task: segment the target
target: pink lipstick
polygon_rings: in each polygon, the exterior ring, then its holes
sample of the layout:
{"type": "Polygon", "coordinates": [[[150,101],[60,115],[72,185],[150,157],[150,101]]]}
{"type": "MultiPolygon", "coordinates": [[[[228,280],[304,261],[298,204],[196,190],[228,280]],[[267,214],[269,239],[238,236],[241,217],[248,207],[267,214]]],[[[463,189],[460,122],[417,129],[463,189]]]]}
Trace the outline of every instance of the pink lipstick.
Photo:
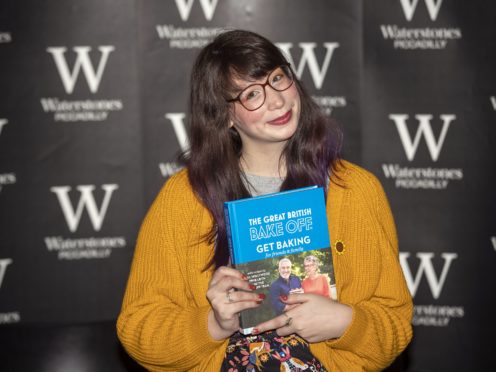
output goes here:
{"type": "Polygon", "coordinates": [[[292,116],[292,112],[290,109],[287,113],[273,120],[268,122],[269,124],[274,125],[283,125],[287,123],[288,123],[292,116]]]}

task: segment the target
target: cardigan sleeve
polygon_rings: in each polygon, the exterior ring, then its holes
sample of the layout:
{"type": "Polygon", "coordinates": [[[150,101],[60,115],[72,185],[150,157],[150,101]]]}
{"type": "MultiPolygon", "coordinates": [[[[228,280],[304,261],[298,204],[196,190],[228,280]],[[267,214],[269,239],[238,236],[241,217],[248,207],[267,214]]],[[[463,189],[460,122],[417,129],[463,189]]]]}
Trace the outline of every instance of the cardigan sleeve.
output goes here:
{"type": "Polygon", "coordinates": [[[184,269],[187,245],[188,223],[191,224],[192,203],[183,196],[191,190],[177,185],[182,183],[177,178],[185,177],[184,174],[169,179],[148,212],[140,230],[121,312],[117,322],[118,337],[128,353],[143,366],[154,371],[172,371],[207,370],[212,361],[221,359],[225,351],[226,341],[214,341],[208,333],[207,317],[210,307],[207,301],[193,306],[190,292],[186,286],[184,269]]]}
{"type": "MultiPolygon", "coordinates": [[[[358,167],[358,174],[349,186],[342,216],[348,226],[343,226],[351,235],[355,235],[354,246],[348,247],[342,256],[337,256],[337,261],[348,260],[344,265],[353,277],[345,279],[345,283],[341,283],[339,296],[341,302],[351,306],[353,314],[351,324],[340,338],[311,346],[314,351],[331,370],[362,371],[378,371],[391,364],[410,342],[412,335],[411,319],[412,315],[412,299],[407,287],[398,258],[398,245],[396,231],[391,211],[385,194],[378,180],[372,175],[358,167]]],[[[345,275],[341,272],[341,281],[345,275]]]]}

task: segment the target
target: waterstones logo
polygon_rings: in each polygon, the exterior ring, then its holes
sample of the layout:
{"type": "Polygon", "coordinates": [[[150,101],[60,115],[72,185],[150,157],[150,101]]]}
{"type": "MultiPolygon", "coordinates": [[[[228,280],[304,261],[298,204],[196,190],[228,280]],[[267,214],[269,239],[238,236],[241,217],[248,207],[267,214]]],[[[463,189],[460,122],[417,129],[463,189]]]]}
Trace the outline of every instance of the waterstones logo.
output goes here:
{"type": "MultiPolygon", "coordinates": [[[[161,40],[168,40],[170,49],[190,49],[201,48],[208,44],[212,39],[224,30],[218,27],[183,27],[170,24],[164,25],[156,25],[156,29],[158,36],[161,40]]],[[[176,6],[183,22],[188,22],[195,0],[175,0],[176,6]]],[[[217,6],[218,0],[198,0],[206,21],[211,21],[214,15],[217,6]]]]}
{"type": "MultiPolygon", "coordinates": [[[[280,42],[276,44],[283,52],[293,67],[298,78],[301,79],[306,69],[309,72],[314,86],[316,90],[321,90],[330,67],[335,50],[341,46],[336,42],[324,42],[322,46],[326,52],[320,65],[316,55],[317,43],[311,42],[304,42],[298,43],[299,53],[301,56],[297,64],[291,52],[294,46],[294,43],[280,42]]],[[[346,98],[343,96],[338,96],[314,95],[313,98],[326,113],[330,115],[335,107],[346,107],[346,98]]],[[[318,50],[323,50],[319,46],[318,50]]]]}
{"type": "Polygon", "coordinates": [[[312,95],[313,100],[317,103],[326,115],[330,116],[335,108],[339,108],[346,107],[347,104],[346,97],[342,96],[322,96],[312,95]]]}
{"type": "Polygon", "coordinates": [[[465,314],[465,310],[463,306],[447,306],[439,305],[430,304],[426,305],[414,305],[414,312],[412,321],[412,325],[417,326],[425,326],[444,327],[449,326],[450,320],[458,318],[459,319],[463,318],[465,314]]]}
{"type": "MultiPolygon", "coordinates": [[[[384,40],[391,40],[394,49],[411,50],[421,49],[422,50],[436,50],[445,49],[450,41],[456,40],[462,38],[462,31],[456,27],[417,27],[413,28],[395,24],[383,24],[379,27],[384,40]]],[[[419,0],[399,0],[405,17],[407,22],[411,22],[417,10],[419,0]]],[[[441,8],[442,0],[424,0],[424,1],[430,21],[435,22],[439,14],[441,8]]]]}
{"type": "Polygon", "coordinates": [[[75,122],[79,121],[90,122],[101,122],[106,120],[112,111],[118,111],[123,109],[123,104],[121,100],[60,100],[54,97],[49,98],[41,98],[41,104],[45,113],[53,113],[55,122],[75,122]]]}
{"type": "MultiPolygon", "coordinates": [[[[67,95],[73,95],[77,82],[83,80],[80,76],[83,76],[89,90],[93,94],[97,94],[111,53],[116,50],[114,46],[107,45],[98,47],[98,51],[100,55],[98,62],[95,65],[90,58],[90,54],[97,54],[97,52],[92,52],[92,48],[88,46],[76,46],[72,48],[75,58],[74,64],[70,67],[66,57],[67,47],[50,47],[46,50],[52,57],[61,80],[64,89],[67,95]]],[[[59,122],[76,122],[80,121],[89,122],[101,122],[106,120],[111,112],[118,111],[123,109],[123,104],[121,100],[117,99],[113,99],[93,100],[89,99],[77,100],[71,100],[55,97],[41,98],[41,105],[44,112],[53,114],[54,121],[59,122]]]]}
{"type": "MultiPolygon", "coordinates": [[[[399,135],[407,160],[413,162],[422,139],[426,145],[431,159],[433,163],[437,162],[441,153],[447,134],[451,124],[457,117],[451,114],[443,114],[439,116],[442,122],[442,127],[438,138],[435,137],[431,123],[434,115],[426,114],[419,114],[415,115],[418,124],[415,135],[412,139],[407,123],[410,115],[404,114],[392,114],[388,116],[394,123],[399,135]]],[[[382,167],[385,177],[394,180],[396,188],[417,189],[446,189],[451,181],[458,181],[463,179],[463,169],[457,168],[417,167],[411,167],[398,164],[388,164],[384,163],[382,167]]]]}
{"type": "Polygon", "coordinates": [[[171,24],[166,25],[156,25],[156,30],[159,38],[163,40],[168,40],[170,49],[190,49],[201,48],[208,44],[212,39],[223,31],[223,28],[211,27],[190,27],[192,28],[177,27],[171,24]]]}
{"type": "MultiPolygon", "coordinates": [[[[0,324],[7,324],[16,323],[20,322],[21,317],[19,311],[9,311],[11,312],[0,313],[0,324]]],[[[8,266],[12,264],[13,260],[9,258],[0,259],[0,290],[2,288],[6,274],[8,266]]]]}
{"type": "MultiPolygon", "coordinates": [[[[185,113],[168,113],[164,116],[172,126],[177,140],[180,147],[181,151],[186,152],[189,150],[189,141],[184,121],[186,116],[185,113]]],[[[175,162],[167,162],[165,163],[159,163],[159,168],[161,173],[164,178],[166,178],[178,172],[182,167],[175,162]]]]}
{"type": "Polygon", "coordinates": [[[0,44],[8,43],[12,42],[12,36],[10,32],[0,32],[0,44]]]}
{"type": "MultiPolygon", "coordinates": [[[[102,227],[109,207],[113,192],[118,189],[118,184],[102,184],[101,189],[105,192],[100,206],[98,206],[94,195],[95,185],[79,185],[75,188],[79,191],[79,199],[75,209],[68,194],[73,190],[70,186],[55,186],[50,189],[56,196],[66,221],[68,228],[71,233],[76,233],[78,229],[84,211],[86,211],[94,231],[99,232],[102,227]]],[[[94,237],[72,238],[65,238],[61,236],[51,236],[44,239],[47,250],[57,252],[58,260],[91,259],[109,257],[114,248],[122,248],[126,247],[126,242],[125,237],[121,236],[115,237],[94,237]]]]}
{"type": "MultiPolygon", "coordinates": [[[[454,260],[458,258],[458,254],[454,253],[441,253],[443,264],[440,274],[437,274],[432,261],[434,257],[434,253],[430,252],[420,252],[416,253],[416,258],[420,260],[414,277],[409,262],[410,252],[400,252],[399,256],[402,269],[409,289],[414,298],[416,294],[423,277],[425,277],[431,293],[434,300],[439,300],[448,275],[449,271],[454,260]]],[[[416,305],[414,308],[414,314],[412,322],[413,326],[428,326],[443,327],[448,326],[451,319],[464,317],[465,313],[464,307],[460,306],[448,306],[428,304],[429,305],[416,305]]]]}
{"type": "MultiPolygon", "coordinates": [[[[17,180],[15,173],[0,173],[0,193],[5,185],[10,185],[14,184],[18,181],[17,180]]],[[[6,119],[0,119],[0,136],[1,136],[3,129],[6,124],[8,124],[8,120],[6,119]]]]}

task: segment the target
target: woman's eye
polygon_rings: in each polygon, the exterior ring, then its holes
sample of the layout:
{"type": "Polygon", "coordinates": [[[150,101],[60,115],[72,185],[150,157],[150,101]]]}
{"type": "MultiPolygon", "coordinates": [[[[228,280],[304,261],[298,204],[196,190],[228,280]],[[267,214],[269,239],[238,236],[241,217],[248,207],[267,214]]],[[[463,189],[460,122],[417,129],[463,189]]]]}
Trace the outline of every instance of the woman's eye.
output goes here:
{"type": "Polygon", "coordinates": [[[244,97],[245,100],[250,100],[254,99],[258,97],[260,93],[260,91],[256,90],[252,90],[248,92],[247,92],[245,96],[244,97]]]}
{"type": "Polygon", "coordinates": [[[284,75],[282,74],[278,74],[276,75],[272,78],[272,82],[273,84],[278,82],[282,80],[284,77],[284,75]]]}

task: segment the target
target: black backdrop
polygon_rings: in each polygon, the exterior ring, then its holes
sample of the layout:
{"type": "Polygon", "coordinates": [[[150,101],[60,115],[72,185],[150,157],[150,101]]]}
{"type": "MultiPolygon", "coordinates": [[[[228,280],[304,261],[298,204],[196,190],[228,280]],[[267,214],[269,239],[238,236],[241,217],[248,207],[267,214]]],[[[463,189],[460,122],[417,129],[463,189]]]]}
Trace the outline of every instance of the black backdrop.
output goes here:
{"type": "Polygon", "coordinates": [[[493,314],[496,253],[496,147],[496,3],[488,1],[436,0],[315,1],[295,0],[124,0],[50,1],[0,0],[0,343],[0,369],[8,371],[130,371],[138,368],[119,347],[114,331],[140,221],[161,185],[176,170],[175,154],[189,145],[185,133],[188,74],[200,47],[225,28],[243,28],[257,31],[277,43],[286,52],[300,78],[322,108],[342,125],[345,133],[344,157],[373,171],[383,182],[395,215],[400,239],[400,260],[415,302],[413,343],[391,369],[410,371],[490,370],[495,323],[493,314]]]}

